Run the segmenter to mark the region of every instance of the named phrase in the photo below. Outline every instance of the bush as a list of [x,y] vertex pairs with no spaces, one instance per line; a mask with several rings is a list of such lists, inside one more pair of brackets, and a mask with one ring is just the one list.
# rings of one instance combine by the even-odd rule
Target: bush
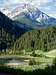
[[30,53],[30,56],[36,57],[37,55],[34,50],[31,55]]
[[36,65],[36,61],[34,59],[30,59],[29,61],[29,65]]

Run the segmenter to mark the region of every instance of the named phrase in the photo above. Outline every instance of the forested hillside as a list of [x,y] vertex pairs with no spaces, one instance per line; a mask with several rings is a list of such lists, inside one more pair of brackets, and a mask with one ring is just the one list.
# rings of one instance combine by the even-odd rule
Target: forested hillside
[[6,53],[6,49],[9,49],[13,44],[15,40],[15,39],[14,35],[13,35],[6,31],[2,28],[0,26],[0,51],[3,51],[3,49]]
[[0,13],[0,51],[2,51],[2,52],[7,50],[5,49],[8,49],[14,44],[15,40],[21,36],[21,35],[27,31],[28,31],[28,28],[23,27],[25,28],[21,27],[22,24],[20,24],[12,20],[5,15],[1,12]]
[[49,27],[45,29],[34,30],[27,32],[18,39],[17,40],[15,43],[13,48],[16,50],[21,50],[25,49],[26,51],[29,50],[27,51],[38,50],[48,51],[51,50],[56,49],[56,27]]

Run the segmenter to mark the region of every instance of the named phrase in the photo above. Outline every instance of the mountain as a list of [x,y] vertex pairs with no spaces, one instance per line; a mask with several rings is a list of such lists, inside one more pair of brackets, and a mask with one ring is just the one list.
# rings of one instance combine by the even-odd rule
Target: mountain
[[13,18],[14,17],[18,14],[19,14],[24,11],[25,11],[27,4],[23,3],[22,3],[20,4],[19,4],[16,6],[15,7],[11,12],[12,13],[8,13],[7,16],[11,18],[12,20]]
[[1,7],[0,10],[2,12],[6,15],[9,15],[7,14],[11,13],[12,10],[7,7]]
[[25,32],[29,29],[31,29],[26,27],[25,28],[24,24],[18,23],[18,24],[14,21],[10,19],[2,13],[0,11],[0,27],[5,28],[3,29],[10,33],[16,35],[14,36],[18,36]]
[[[10,18],[15,21],[17,21],[17,24],[21,23],[22,24],[24,24],[24,26],[35,29],[40,28],[45,28],[49,26],[49,25],[53,26],[51,25],[56,25],[56,19],[52,17],[49,16],[40,10],[35,6],[28,3],[29,4],[25,3],[21,3],[17,5],[16,5],[14,9],[12,10],[8,8],[6,9],[7,8],[3,8],[7,10],[3,10],[5,11],[10,11],[6,13],[8,14],[5,14]],[[4,13],[5,13],[6,12],[4,12]],[[23,25],[21,25],[21,26],[22,26]]]
[[11,45],[12,47],[13,41],[14,43],[17,38],[18,38],[27,31],[31,29],[29,28],[24,26],[24,24],[18,23],[17,25],[17,23],[6,16],[1,12],[0,13],[0,50],[4,50],[5,48],[5,51],[7,47],[8,49]]
[[14,4],[11,6],[9,6],[1,7],[0,10],[2,12],[10,18],[12,19],[12,18],[18,14],[19,14],[25,10],[27,5],[28,4],[23,3],[19,3],[21,4]]
[[[35,29],[39,30],[40,28],[40,32],[42,32],[41,28],[42,29],[46,28],[48,30],[49,25],[51,27],[52,26],[56,26],[56,19],[49,16],[42,12],[37,8],[36,7],[34,8],[33,6],[26,4],[25,6],[23,3],[24,7],[22,6],[16,8],[18,9],[13,9],[15,10],[11,11],[11,13],[6,16],[6,15],[1,12],[0,13],[0,33],[1,31],[0,36],[1,34],[0,40],[1,44],[0,42],[0,49],[4,49],[6,47],[10,47],[7,45],[7,42],[11,44],[9,45],[12,46],[11,43],[14,42],[15,42],[15,40],[24,35],[21,34],[25,34],[23,33],[30,31],[28,32],[32,32],[30,30],[35,30]],[[11,19],[12,18],[11,20],[9,17],[9,15],[12,15]],[[32,39],[34,35],[35,37],[35,34],[32,35],[31,33]],[[46,33],[45,29],[43,33],[43,34]],[[42,38],[44,36],[46,38],[45,36],[47,35],[43,35]],[[33,33],[37,33],[34,31],[33,31]],[[8,38],[8,39],[5,38],[9,37]],[[25,42],[21,43],[24,44],[24,43]],[[27,36],[28,38],[28,33]],[[28,40],[26,37],[25,38]],[[37,32],[39,32],[38,30]],[[55,31],[54,33],[56,33]],[[30,33],[29,34],[30,36]],[[42,36],[42,33],[41,34]],[[5,47],[4,46],[5,44]]]
[[47,25],[54,25],[52,24],[56,25],[56,19],[49,16],[41,11],[37,8],[31,7],[32,8],[29,7],[27,12],[26,15],[27,17],[33,21],[39,22],[43,25],[49,26]]
[[[31,27],[35,29],[35,28],[41,28],[42,27],[44,28],[45,27],[49,26],[49,25],[56,25],[56,19],[47,15],[48,15],[39,10],[37,7],[35,7],[29,4],[25,4],[25,6],[21,8],[21,7],[20,8],[18,7],[18,8],[16,8],[13,13],[14,15],[13,16],[12,19],[17,21],[23,24],[25,24],[28,25],[29,27]],[[20,9],[22,9],[21,11]],[[16,14],[14,14],[15,12]],[[12,11],[11,14],[12,14]],[[17,10],[17,11],[16,11]],[[19,10],[20,10],[20,11]]]

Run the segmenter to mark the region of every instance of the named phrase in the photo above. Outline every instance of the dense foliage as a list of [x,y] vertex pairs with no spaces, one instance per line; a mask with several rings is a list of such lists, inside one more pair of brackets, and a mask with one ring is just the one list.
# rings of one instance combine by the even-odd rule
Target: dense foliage
[[18,39],[17,40],[15,43],[13,48],[15,48],[13,49],[19,51],[24,50],[29,51],[33,51],[33,55],[34,54],[34,50],[40,50],[47,51],[51,50],[56,49],[56,27],[49,27],[45,29],[43,29],[33,30],[28,32],[23,35]]

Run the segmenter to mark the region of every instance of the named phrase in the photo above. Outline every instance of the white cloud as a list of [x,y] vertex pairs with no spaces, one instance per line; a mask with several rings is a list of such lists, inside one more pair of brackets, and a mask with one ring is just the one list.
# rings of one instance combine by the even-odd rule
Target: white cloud
[[36,3],[38,5],[49,2],[51,0],[0,0],[0,2],[3,2],[3,4],[8,4],[6,5],[13,4],[23,2],[30,2],[28,3],[32,2],[34,5]]
[[27,2],[28,4],[28,2],[34,5],[35,3],[36,6],[40,6],[46,4],[46,3],[54,1],[55,0],[0,0],[0,3],[4,3],[1,5],[9,5],[19,3],[23,2],[26,3]]
[[17,3],[17,0],[5,0],[4,4],[6,5],[13,4]]

